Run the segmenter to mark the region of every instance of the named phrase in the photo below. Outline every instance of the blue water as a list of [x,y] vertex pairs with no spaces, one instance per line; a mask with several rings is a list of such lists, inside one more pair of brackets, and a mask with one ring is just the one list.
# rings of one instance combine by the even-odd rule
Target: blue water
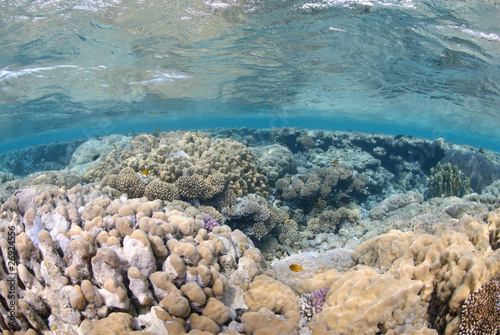
[[500,4],[486,1],[349,1],[335,0],[315,1],[186,1],[182,2],[105,0],[101,1],[4,1],[0,6],[0,151],[51,141],[133,131],[204,128],[219,126],[252,126],[256,127],[291,126],[411,135],[432,138],[442,137],[449,141],[500,150]]

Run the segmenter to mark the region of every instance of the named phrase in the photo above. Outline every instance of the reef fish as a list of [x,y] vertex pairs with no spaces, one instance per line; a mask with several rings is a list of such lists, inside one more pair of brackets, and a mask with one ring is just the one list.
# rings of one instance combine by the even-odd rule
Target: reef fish
[[144,169],[145,170],[141,170],[142,174],[145,174],[143,175],[148,176],[148,170]]
[[295,271],[293,272],[298,272],[302,270],[302,265],[293,264],[289,266],[290,270]]

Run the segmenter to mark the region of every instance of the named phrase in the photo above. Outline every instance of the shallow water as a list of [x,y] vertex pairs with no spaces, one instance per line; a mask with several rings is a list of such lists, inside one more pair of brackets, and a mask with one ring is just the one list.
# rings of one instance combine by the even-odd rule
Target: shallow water
[[0,3],[0,147],[3,152],[14,147],[71,138],[148,130],[204,128],[214,126],[252,126],[262,128],[277,126],[305,126],[313,128],[368,131],[438,138],[497,149],[500,99],[500,27],[498,23],[500,9],[497,3],[484,1],[331,1],[188,1],[178,2],[108,1],[9,1]]
[[44,334],[102,334],[102,329],[149,331],[156,334],[194,332],[211,327],[211,333],[252,334],[261,326],[266,333],[309,334],[313,328],[322,334],[411,334],[492,333],[497,331],[499,286],[500,252],[500,3],[491,1],[357,0],[282,1],[230,0],[145,1],[141,0],[47,1],[0,1],[0,254],[1,258],[0,329],[37,330]]

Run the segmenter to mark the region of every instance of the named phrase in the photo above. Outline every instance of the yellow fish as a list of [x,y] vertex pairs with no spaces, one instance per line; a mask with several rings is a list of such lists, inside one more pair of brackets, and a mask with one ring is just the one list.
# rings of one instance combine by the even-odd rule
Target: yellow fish
[[333,162],[337,163],[338,161],[339,163],[339,159],[334,159]]
[[302,180],[300,181],[304,181],[304,180],[303,176],[299,176],[299,178]]
[[362,161],[363,164],[367,162],[365,159],[364,161]]
[[146,176],[148,176],[148,170],[145,169],[140,171]]
[[157,130],[161,130],[161,127],[157,127]]
[[112,145],[116,148],[117,147],[116,144],[114,144]]
[[293,264],[289,266],[290,270],[295,271],[293,272],[298,272],[302,270],[302,265]]

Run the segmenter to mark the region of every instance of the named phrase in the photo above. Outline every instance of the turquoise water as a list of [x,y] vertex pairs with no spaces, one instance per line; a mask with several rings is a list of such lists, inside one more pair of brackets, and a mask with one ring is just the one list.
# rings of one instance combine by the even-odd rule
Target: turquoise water
[[499,150],[500,102],[500,4],[487,1],[355,1],[329,0],[313,2],[301,1],[105,1],[4,1],[0,8],[0,150],[65,139],[154,129],[186,129],[219,126],[251,126],[265,128],[276,126],[305,126],[315,128],[380,132],[437,138]]

